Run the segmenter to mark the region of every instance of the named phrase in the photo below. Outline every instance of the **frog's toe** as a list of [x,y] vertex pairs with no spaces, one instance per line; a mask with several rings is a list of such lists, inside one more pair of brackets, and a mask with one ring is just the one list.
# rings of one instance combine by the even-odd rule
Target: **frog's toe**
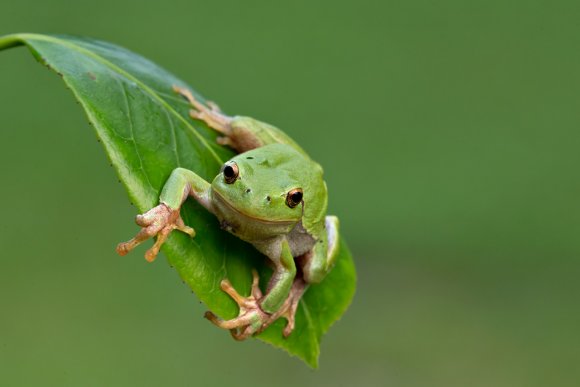
[[194,229],[193,228],[186,225],[180,215],[176,220],[175,224],[175,228],[180,231],[187,234],[191,237],[195,237],[196,234]]
[[261,309],[257,303],[251,307],[246,302],[246,307],[240,306],[240,314],[235,318],[228,320],[221,319],[211,312],[206,312],[204,317],[220,328],[229,330],[234,339],[241,341],[260,331],[261,327],[269,320],[269,315],[263,311]]
[[215,102],[211,101],[206,101],[206,103],[211,110],[212,111],[218,113],[222,113],[221,108]]
[[263,311],[260,306],[258,301],[262,298],[262,293],[259,287],[259,278],[257,273],[254,269],[252,288],[250,296],[246,297],[239,294],[227,279],[222,280],[221,285],[222,290],[228,294],[239,306],[239,313],[237,317],[230,320],[222,320],[210,311],[206,312],[205,317],[215,325],[221,328],[230,330],[232,337],[237,340],[244,340],[260,330],[270,319],[270,315]]
[[150,238],[157,236],[155,244],[146,252],[145,257],[147,261],[152,262],[158,254],[161,247],[171,232],[175,229],[186,233],[192,237],[196,235],[193,228],[186,226],[179,214],[179,209],[174,210],[162,203],[142,214],[136,216],[135,221],[142,228],[135,237],[126,242],[119,243],[116,248],[117,253],[123,256],[127,254],[140,244]]
[[219,136],[221,137],[217,137],[216,142],[220,145],[226,146],[230,146],[234,145],[234,144],[230,138],[225,136]]
[[173,90],[187,100],[193,108],[189,113],[192,118],[203,121],[210,127],[224,134],[230,134],[231,130],[230,126],[231,118],[223,114],[219,108],[215,103],[207,101],[205,105],[195,98],[191,92],[187,89],[174,85]]
[[287,324],[283,331],[283,333],[284,337],[288,337],[293,331],[295,326],[295,316],[299,300],[293,300],[286,315],[282,315],[287,319]]
[[221,319],[211,312],[207,311],[204,316],[204,317],[217,326],[224,329],[233,330],[251,325],[254,319],[251,313],[246,313],[235,318],[230,320],[223,320]]

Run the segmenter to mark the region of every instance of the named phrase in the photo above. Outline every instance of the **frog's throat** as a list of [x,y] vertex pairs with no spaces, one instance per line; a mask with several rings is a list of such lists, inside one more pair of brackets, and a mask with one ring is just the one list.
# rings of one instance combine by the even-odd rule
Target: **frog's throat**
[[219,201],[225,205],[231,210],[247,218],[264,224],[277,225],[289,225],[297,223],[297,220],[271,220],[265,219],[251,215],[241,211],[233,206],[227,199],[216,190],[212,188],[212,193]]

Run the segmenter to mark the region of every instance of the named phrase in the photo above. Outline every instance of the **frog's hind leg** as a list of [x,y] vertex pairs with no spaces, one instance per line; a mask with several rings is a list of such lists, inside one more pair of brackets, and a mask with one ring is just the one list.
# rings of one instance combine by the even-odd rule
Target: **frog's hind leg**
[[301,257],[300,261],[306,283],[320,283],[332,268],[335,262],[337,256],[339,243],[339,235],[338,231],[339,223],[337,216],[326,216],[324,227],[321,231],[321,235],[314,245],[312,249]]
[[223,136],[217,137],[217,142],[221,145],[227,146],[240,153],[242,153],[268,144],[281,143],[290,145],[303,154],[304,152],[293,140],[280,130],[271,125],[254,119],[250,117],[238,116],[230,117],[221,112],[218,106],[211,102],[202,103],[194,97],[192,93],[188,89],[176,86],[173,86],[173,90],[187,100],[193,108],[190,112],[190,116],[195,119],[204,121],[209,127],[219,132]]
[[327,253],[326,255],[327,261],[326,263],[328,271],[335,264],[336,258],[338,254],[338,250],[340,242],[339,229],[339,219],[335,216],[330,215],[325,217],[325,226],[327,234]]
[[210,127],[224,135],[224,137],[218,138],[218,142],[222,145],[229,145],[229,137],[232,133],[232,129],[230,124],[233,119],[223,114],[217,104],[207,101],[207,106],[198,101],[188,89],[175,86],[173,86],[173,90],[182,96],[191,104],[194,109],[190,110],[190,115],[192,118],[202,120]]
[[211,312],[206,312],[205,317],[215,325],[221,328],[230,330],[232,337],[237,340],[241,341],[251,336],[261,328],[265,321],[268,321],[269,315],[263,311],[257,303],[262,297],[262,293],[259,287],[259,277],[257,272],[253,269],[253,281],[250,296],[244,297],[238,293],[227,279],[222,280],[221,285],[222,290],[228,294],[239,306],[239,316],[230,320],[223,320],[219,318]]
[[303,295],[310,283],[318,283],[323,280],[334,264],[337,256],[339,243],[339,235],[338,231],[339,223],[337,216],[326,216],[325,221],[325,230],[326,232],[312,250],[296,259],[302,270],[302,274],[297,276],[293,282],[292,287],[288,296],[281,308],[275,314],[271,315],[269,320],[263,325],[259,332],[263,331],[267,327],[279,318],[283,317],[287,320],[287,324],[283,332],[284,337],[288,337],[292,332],[295,326],[295,316],[300,301]]
[[297,277],[294,281],[288,297],[278,312],[272,315],[268,321],[263,325],[259,332],[262,331],[279,318],[282,317],[288,321],[283,331],[284,337],[288,337],[294,329],[295,325],[295,315],[301,298],[308,286],[302,277]]

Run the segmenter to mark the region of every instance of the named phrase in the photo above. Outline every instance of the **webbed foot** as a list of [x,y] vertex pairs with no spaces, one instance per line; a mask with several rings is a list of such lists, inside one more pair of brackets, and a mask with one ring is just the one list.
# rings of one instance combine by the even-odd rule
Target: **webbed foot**
[[238,317],[230,320],[223,320],[219,318],[211,312],[206,312],[205,317],[219,327],[230,330],[232,337],[237,340],[244,340],[256,333],[260,333],[281,317],[287,319],[287,324],[283,331],[284,337],[288,337],[292,332],[295,326],[295,315],[300,300],[306,288],[306,284],[302,278],[297,278],[294,282],[289,295],[279,310],[273,314],[269,314],[263,311],[259,305],[259,301],[262,297],[262,293],[259,287],[259,279],[257,271],[253,270],[253,282],[250,296],[246,297],[240,295],[233,287],[227,279],[222,280],[221,285],[222,290],[232,297],[239,306],[240,310]]
[[218,105],[212,102],[208,101],[207,106],[198,101],[188,89],[182,88],[174,85],[173,90],[187,100],[193,108],[189,113],[192,118],[204,121],[208,126],[223,134],[224,136],[218,138],[218,142],[222,145],[228,145],[228,140],[231,133],[231,128],[230,126],[231,118],[222,113]]
[[238,317],[230,320],[223,320],[217,317],[216,315],[209,311],[205,313],[205,317],[218,327],[229,330],[233,338],[241,341],[264,329],[263,325],[270,320],[270,315],[262,310],[258,302],[262,297],[262,293],[259,287],[259,277],[257,272],[253,269],[253,281],[250,296],[246,297],[240,295],[233,287],[227,279],[222,280],[221,285],[222,290],[228,294],[239,306],[240,311]]
[[176,229],[194,237],[195,233],[194,229],[185,225],[180,215],[180,209],[173,210],[163,203],[142,214],[136,216],[135,221],[142,228],[136,236],[127,242],[119,243],[116,248],[117,253],[123,256],[127,254],[137,246],[146,240],[157,235],[156,243],[146,252],[145,256],[146,260],[150,262],[154,261],[162,245],[167,238],[170,232]]

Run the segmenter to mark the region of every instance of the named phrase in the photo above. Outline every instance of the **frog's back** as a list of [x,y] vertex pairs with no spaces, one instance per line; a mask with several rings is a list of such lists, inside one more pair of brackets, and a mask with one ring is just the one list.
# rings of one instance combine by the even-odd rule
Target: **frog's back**
[[274,126],[250,117],[242,116],[237,116],[232,119],[231,125],[234,131],[239,130],[252,132],[251,136],[256,142],[251,148],[255,148],[261,147],[272,144],[285,144],[307,157],[309,157],[304,150],[289,136],[281,130]]

